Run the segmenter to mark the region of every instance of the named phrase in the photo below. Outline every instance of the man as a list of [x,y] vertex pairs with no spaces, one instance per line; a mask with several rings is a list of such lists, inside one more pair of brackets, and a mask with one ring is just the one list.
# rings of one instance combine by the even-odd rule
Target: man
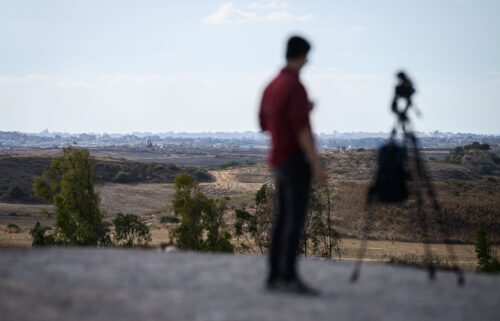
[[312,106],[308,99],[306,91],[299,78],[299,73],[307,61],[307,55],[312,46],[304,39],[295,35],[288,40],[286,52],[286,65],[264,90],[259,113],[261,130],[270,132],[271,136],[272,147],[269,157],[269,162],[274,172],[277,202],[277,211],[274,223],[269,257],[270,265],[270,270],[266,285],[269,290],[292,292],[303,294],[317,294],[318,292],[306,285],[299,277],[296,270],[296,261],[300,235],[304,224],[311,185],[311,176],[320,184],[326,184],[327,177],[320,164],[318,154],[314,145],[309,116]]

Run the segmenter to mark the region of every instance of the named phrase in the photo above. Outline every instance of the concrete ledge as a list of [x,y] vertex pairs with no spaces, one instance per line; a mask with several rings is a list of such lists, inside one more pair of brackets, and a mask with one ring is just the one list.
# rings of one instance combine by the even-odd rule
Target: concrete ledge
[[465,287],[457,287],[455,274],[448,272],[438,272],[436,281],[430,282],[424,270],[371,264],[363,266],[360,280],[353,285],[348,280],[354,264],[307,259],[301,260],[301,271],[306,281],[322,290],[323,295],[317,298],[305,298],[300,296],[268,293],[262,289],[266,266],[265,257],[260,256],[187,253],[162,253],[151,250],[83,249],[62,248],[58,249],[0,249],[0,317],[2,321],[41,320],[127,320],[134,321],[157,320],[288,320],[393,320],[397,321],[426,320],[500,320],[500,277],[467,273]]

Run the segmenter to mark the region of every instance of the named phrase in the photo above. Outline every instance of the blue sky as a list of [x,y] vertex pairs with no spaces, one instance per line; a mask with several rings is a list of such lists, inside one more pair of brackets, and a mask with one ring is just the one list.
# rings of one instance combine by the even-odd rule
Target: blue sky
[[397,1],[204,1],[48,0],[44,1],[0,0],[0,130],[38,131],[99,132],[234,131],[257,130],[256,112],[263,87],[283,65],[284,44],[288,35],[301,34],[313,43],[309,65],[303,70],[302,78],[316,107],[311,116],[315,132],[350,131],[388,131],[394,122],[388,108],[393,89],[395,72],[403,67],[413,78],[417,87],[415,102],[424,115],[415,121],[417,130],[486,133],[500,134],[500,42],[497,37],[500,32],[500,1],[443,0]]

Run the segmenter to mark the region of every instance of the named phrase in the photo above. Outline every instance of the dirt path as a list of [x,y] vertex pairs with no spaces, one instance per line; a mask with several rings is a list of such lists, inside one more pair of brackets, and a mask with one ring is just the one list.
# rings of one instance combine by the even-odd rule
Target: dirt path
[[216,181],[211,183],[201,183],[200,186],[203,192],[211,196],[231,196],[235,194],[244,193],[254,193],[262,186],[262,182],[242,182],[237,178],[238,169],[231,169],[227,170],[209,171],[215,177]]

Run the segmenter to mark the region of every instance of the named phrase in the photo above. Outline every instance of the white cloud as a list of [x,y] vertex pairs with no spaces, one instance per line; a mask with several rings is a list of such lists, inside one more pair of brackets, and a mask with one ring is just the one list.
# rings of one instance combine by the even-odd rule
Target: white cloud
[[215,12],[209,16],[205,17],[202,22],[210,24],[218,24],[241,23],[265,21],[270,22],[287,22],[291,21],[302,22],[306,22],[312,19],[312,15],[308,14],[300,16],[295,15],[289,12],[283,11],[274,11],[278,8],[282,8],[286,3],[284,2],[275,1],[268,3],[264,7],[264,4],[259,4],[253,3],[254,7],[248,7],[251,9],[258,9],[254,6],[259,5],[259,9],[266,9],[267,12],[258,13],[255,11],[245,10],[241,9],[233,3],[229,2],[224,2],[220,4]]
[[288,7],[288,4],[284,1],[267,1],[269,2],[261,1],[255,1],[257,2],[252,2],[248,7],[248,8],[257,9],[283,9]]

